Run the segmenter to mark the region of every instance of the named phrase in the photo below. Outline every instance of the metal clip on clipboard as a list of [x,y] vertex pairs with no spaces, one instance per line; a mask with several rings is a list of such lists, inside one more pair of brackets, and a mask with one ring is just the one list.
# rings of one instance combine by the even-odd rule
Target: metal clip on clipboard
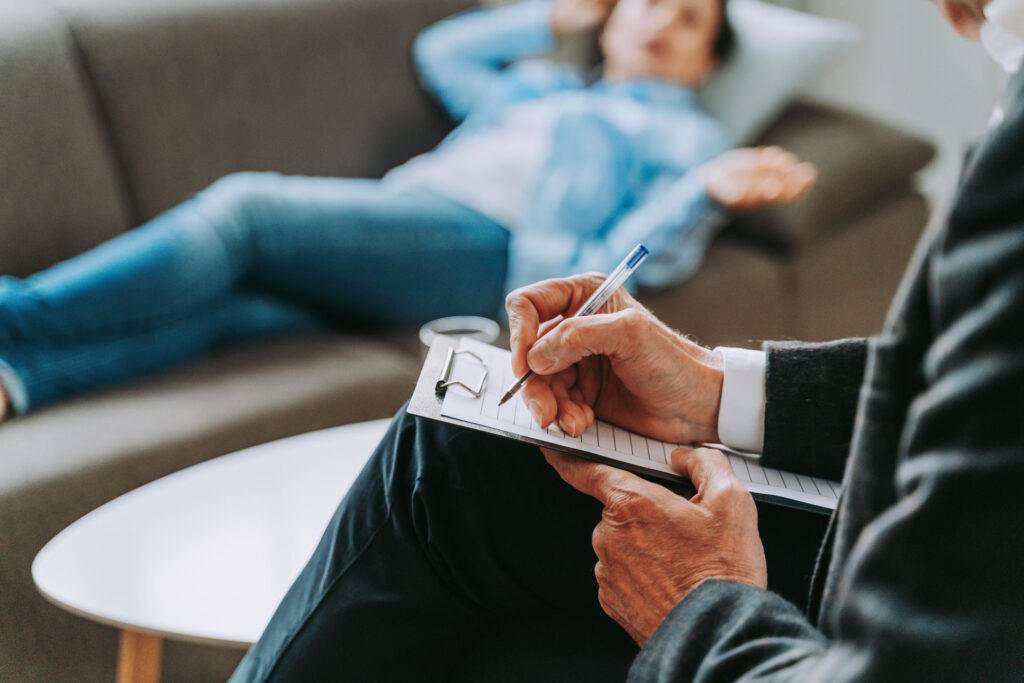
[[[467,390],[476,398],[480,398],[482,394],[483,388],[487,377],[488,371],[484,360],[474,353],[470,351],[455,351],[453,347],[449,347],[447,350],[441,373],[435,385],[435,393],[443,395],[449,386],[459,386]],[[468,355],[477,361],[483,368],[478,385],[475,389],[459,380],[450,380],[450,376],[454,365],[455,356],[463,354]]]

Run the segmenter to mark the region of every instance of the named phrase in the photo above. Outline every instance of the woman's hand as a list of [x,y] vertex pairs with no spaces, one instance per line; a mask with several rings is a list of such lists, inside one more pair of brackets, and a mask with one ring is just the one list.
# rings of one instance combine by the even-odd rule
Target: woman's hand
[[808,193],[817,179],[817,169],[813,164],[802,162],[793,154],[778,147],[761,147],[737,149],[727,152],[700,167],[709,197],[724,207],[737,212],[747,212],[796,201]]
[[597,416],[636,432],[669,442],[718,441],[717,423],[722,381],[721,362],[719,355],[688,340],[668,328],[624,290],[620,288],[597,314],[581,318],[570,318],[606,278],[598,273],[548,280],[515,290],[505,299],[510,322],[513,369],[518,377],[532,369],[536,374],[521,391],[521,396],[539,424],[545,427],[555,421],[567,434],[580,435]]

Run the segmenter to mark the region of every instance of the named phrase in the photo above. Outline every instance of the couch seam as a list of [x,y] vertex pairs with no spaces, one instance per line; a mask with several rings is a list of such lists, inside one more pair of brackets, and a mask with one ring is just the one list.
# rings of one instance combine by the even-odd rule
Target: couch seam
[[112,115],[102,95],[94,69],[87,53],[72,22],[60,8],[51,3],[51,8],[63,23],[66,30],[67,44],[85,96],[87,105],[95,121],[97,134],[100,138],[111,166],[119,198],[128,215],[129,227],[138,225],[141,213],[126,161],[114,130]]

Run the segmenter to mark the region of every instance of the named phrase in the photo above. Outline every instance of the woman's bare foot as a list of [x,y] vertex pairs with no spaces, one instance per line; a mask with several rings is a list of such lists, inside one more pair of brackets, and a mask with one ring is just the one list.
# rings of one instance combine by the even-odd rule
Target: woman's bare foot
[[776,205],[791,203],[801,198],[811,189],[817,178],[817,169],[813,164],[801,161],[793,154],[779,147],[744,148],[730,151],[703,165],[700,170],[704,178],[708,194],[712,199],[724,207],[737,212],[748,212]]
[[8,409],[8,400],[5,392],[2,386],[0,386],[0,423],[5,419]]

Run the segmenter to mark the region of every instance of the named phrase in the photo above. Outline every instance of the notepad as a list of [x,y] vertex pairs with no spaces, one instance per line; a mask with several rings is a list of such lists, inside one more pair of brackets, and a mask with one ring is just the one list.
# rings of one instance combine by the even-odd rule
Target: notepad
[[[519,395],[499,407],[497,403],[507,387],[515,381],[509,351],[464,338],[460,342],[459,351],[470,351],[481,360],[487,371],[479,397],[463,386],[451,386],[445,393],[441,408],[441,415],[469,426],[475,425],[561,450],[588,456],[644,473],[675,480],[683,480],[670,466],[670,454],[679,444],[668,443],[631,432],[608,422],[597,420],[579,437],[568,436],[555,423],[543,430],[536,422]],[[836,482],[761,466],[757,458],[731,450],[719,444],[707,444],[723,451],[737,476],[755,498],[822,511],[835,510],[840,485]],[[477,381],[483,369],[476,358],[467,354],[459,354],[454,361],[453,376],[473,377],[471,387],[479,386]]]

